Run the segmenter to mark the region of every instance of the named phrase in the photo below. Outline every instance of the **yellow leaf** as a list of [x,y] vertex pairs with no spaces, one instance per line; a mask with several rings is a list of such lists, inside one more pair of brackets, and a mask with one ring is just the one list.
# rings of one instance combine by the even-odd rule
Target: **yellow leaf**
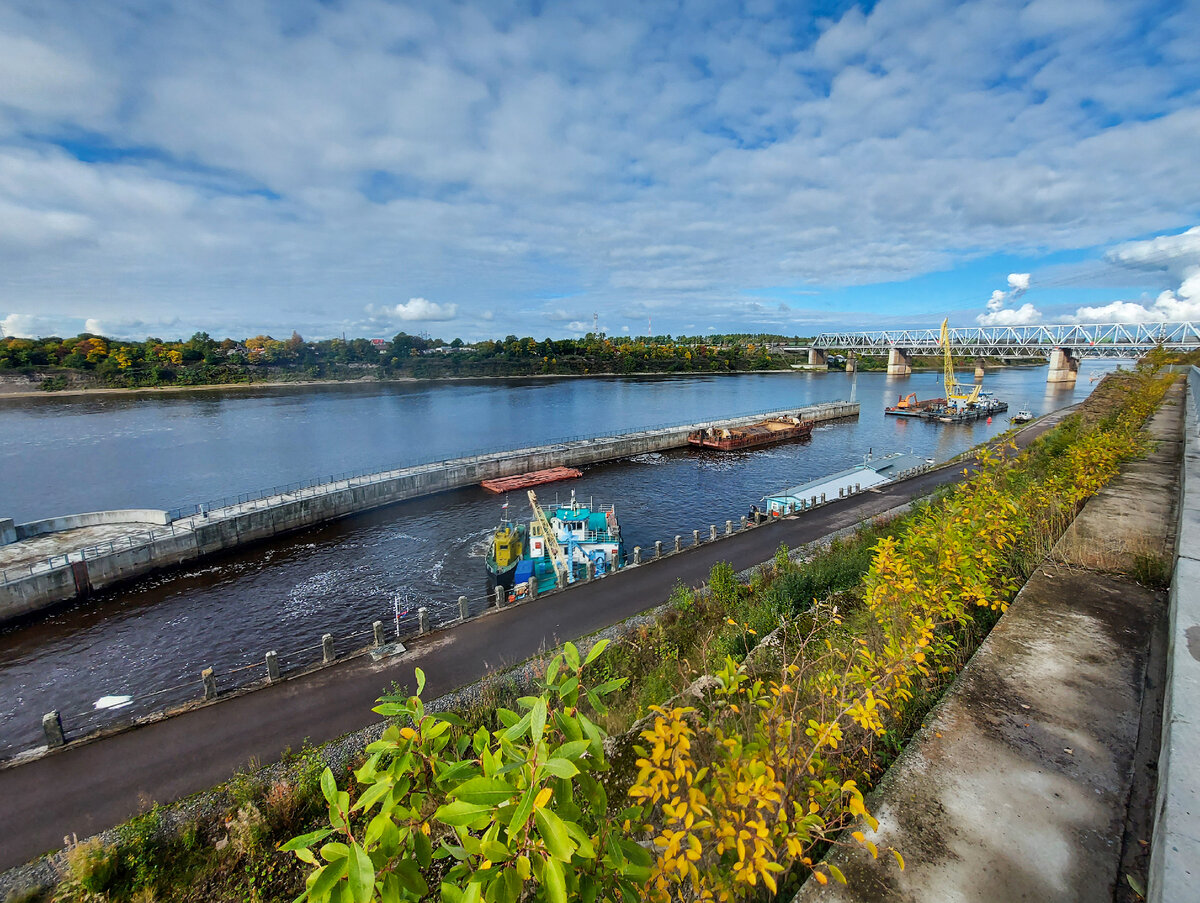
[[549,801],[553,794],[553,789],[546,787],[539,792],[535,798],[534,805],[535,810],[542,808]]
[[827,877],[821,872],[817,871],[818,872],[814,872],[814,876],[818,882],[822,885],[826,885],[828,881]]
[[899,865],[899,868],[903,871],[905,867],[904,859],[898,851],[894,849],[890,849],[890,851],[897,861]]

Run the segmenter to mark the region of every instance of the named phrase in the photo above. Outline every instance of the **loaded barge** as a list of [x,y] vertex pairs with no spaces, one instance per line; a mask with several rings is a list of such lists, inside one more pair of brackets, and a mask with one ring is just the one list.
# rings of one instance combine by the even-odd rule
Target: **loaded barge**
[[797,438],[809,438],[815,422],[791,416],[770,418],[746,426],[724,428],[714,427],[688,433],[687,442],[694,446],[726,451],[757,447]]

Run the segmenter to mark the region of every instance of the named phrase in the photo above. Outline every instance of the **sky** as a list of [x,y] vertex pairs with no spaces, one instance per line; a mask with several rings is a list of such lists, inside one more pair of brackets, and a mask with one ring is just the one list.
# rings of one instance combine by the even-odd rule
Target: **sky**
[[1200,0],[1101,0],[816,2],[393,2],[0,0],[0,324],[6,335],[72,335],[85,330],[123,338],[278,335],[390,337],[400,330],[439,337],[578,336],[597,323],[609,334],[784,333],[905,326],[1130,321],[1200,318]]

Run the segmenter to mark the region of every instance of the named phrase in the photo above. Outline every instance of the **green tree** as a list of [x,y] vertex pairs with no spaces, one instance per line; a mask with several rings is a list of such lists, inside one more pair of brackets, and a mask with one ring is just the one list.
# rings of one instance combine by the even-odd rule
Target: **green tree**
[[500,727],[468,734],[454,715],[427,713],[420,698],[425,678],[418,668],[416,696],[383,698],[374,711],[395,720],[381,739],[368,747],[369,760],[354,773],[361,791],[356,800],[338,788],[328,768],[320,781],[328,806],[329,826],[283,845],[312,868],[303,898],[312,901],[418,901],[430,894],[425,877],[435,859],[454,860],[439,886],[442,903],[516,903],[520,901],[639,901],[652,864],[649,853],[624,835],[620,825],[639,811],[631,808],[616,818],[607,815],[608,799],[598,775],[607,770],[603,730],[580,711],[581,697],[596,711],[604,712],[603,698],[625,684],[624,677],[588,687],[583,674],[608,644],[602,640],[583,658],[570,642],[549,665],[540,695],[520,698],[521,713],[499,708]]

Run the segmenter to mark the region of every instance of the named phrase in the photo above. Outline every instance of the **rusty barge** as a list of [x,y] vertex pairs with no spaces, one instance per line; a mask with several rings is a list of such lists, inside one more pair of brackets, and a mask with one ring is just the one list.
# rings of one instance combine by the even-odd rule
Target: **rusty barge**
[[812,432],[815,421],[789,417],[775,417],[742,427],[712,428],[694,431],[688,434],[687,441],[694,446],[725,451],[745,449],[800,438],[808,438]]

